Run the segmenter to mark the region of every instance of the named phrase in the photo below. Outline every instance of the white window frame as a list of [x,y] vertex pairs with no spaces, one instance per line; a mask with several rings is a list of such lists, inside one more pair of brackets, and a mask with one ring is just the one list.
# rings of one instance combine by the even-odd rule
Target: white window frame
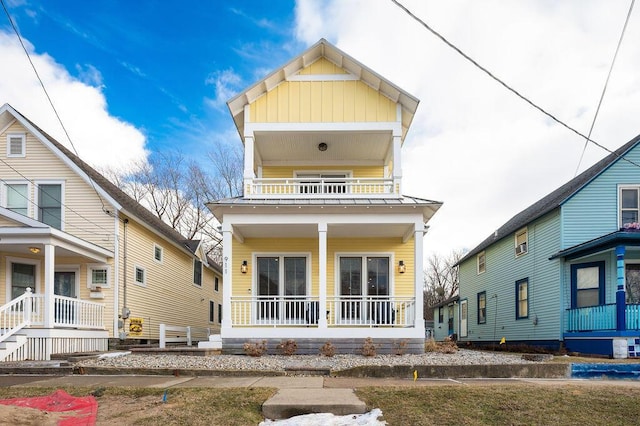
[[[638,222],[640,222],[640,185],[618,185],[618,191],[617,195],[618,199],[617,218],[617,222],[618,224],[617,229],[623,228],[624,224],[622,221],[622,190],[635,190],[639,199],[638,200],[638,208],[634,209],[638,212]],[[631,210],[630,208],[626,210]]]
[[[197,258],[194,258],[192,264],[192,283],[195,287],[199,288],[203,288],[204,280],[205,279],[204,274],[204,263],[201,259]],[[200,282],[199,284],[195,282],[195,268],[196,262],[200,262]]]
[[[139,286],[144,287],[148,286],[147,285],[147,276],[146,269],[143,267],[135,264],[133,273],[134,277],[134,283]],[[137,271],[138,269],[142,271],[143,278],[142,282],[138,281],[137,276]]]
[[[255,267],[251,268],[252,272],[252,294],[257,297],[258,295],[258,275],[257,258],[262,257],[279,257],[279,275],[280,279],[284,280],[284,257],[304,257],[306,260],[306,295],[310,297],[311,291],[311,281],[312,277],[311,273],[312,269],[312,258],[310,252],[254,252],[252,255],[252,262]],[[284,287],[283,283],[279,282],[279,295],[280,297],[284,296]]]
[[[335,289],[334,289],[336,297],[340,297],[341,286],[340,277],[340,257],[361,257],[363,266],[361,281],[361,285],[364,290],[366,277],[364,273],[366,270],[366,266],[364,263],[367,257],[389,257],[389,293],[388,297],[394,297],[395,293],[395,280],[396,270],[395,265],[396,265],[394,253],[390,252],[336,252],[334,260],[334,275]],[[363,291],[362,297],[367,297],[368,295]]]
[[[111,288],[111,270],[110,265],[106,264],[99,264],[87,264],[87,276],[86,278],[87,288],[92,289],[96,287],[107,288]],[[102,270],[106,268],[106,284],[97,284],[93,283],[93,270]]]
[[[484,250],[479,253],[478,253],[476,257],[477,267],[477,276],[486,272],[486,251]],[[481,256],[484,260],[481,264],[480,260]],[[482,268],[481,270],[481,266],[482,264]]]
[[8,185],[27,185],[27,217],[33,218],[33,206],[34,204],[32,198],[32,185],[30,181],[26,180],[13,180],[3,180],[1,187],[1,202],[3,207],[8,209]]
[[[353,179],[353,172],[350,170],[312,170],[298,170],[294,171],[294,179],[315,179],[316,174],[318,177],[318,179],[323,179],[322,175],[344,175],[344,179]],[[345,189],[345,193],[351,193],[350,186],[346,182],[344,183]],[[305,175],[314,175],[314,176],[303,176]]]
[[76,298],[79,299],[80,297],[80,292],[81,270],[80,265],[76,264],[56,264],[53,272],[71,272],[75,273],[75,290]]
[[[11,133],[7,133],[6,138],[6,151],[7,157],[12,158],[22,158],[26,157],[26,133],[18,133],[15,132]],[[20,154],[11,154],[11,142],[10,142],[12,138],[20,138],[22,145]]]
[[38,180],[34,182],[35,184],[35,188],[34,195],[35,203],[34,219],[41,221],[39,215],[40,202],[39,197],[39,185],[61,185],[61,196],[60,203],[61,209],[60,218],[61,222],[61,226],[60,230],[65,231],[65,195],[66,189],[64,180]]
[[17,263],[35,265],[35,287],[37,288],[32,289],[34,293],[42,293],[41,285],[40,270],[41,261],[37,259],[15,257],[11,257],[7,256],[6,259],[6,267],[5,269],[6,273],[5,277],[6,287],[6,297],[5,299],[7,302],[11,300],[12,276],[12,272],[11,263]]
[[[526,255],[528,252],[529,247],[528,240],[528,226],[520,229],[514,233],[514,249],[516,258]],[[525,239],[524,243],[519,244],[524,245],[524,249],[520,248],[521,251],[519,253],[518,237],[524,234],[525,235]]]
[[[163,263],[164,257],[164,252],[163,247],[159,245],[154,243],[153,257],[155,262],[161,264]],[[156,257],[156,253],[159,248],[160,255],[160,259],[157,259]]]

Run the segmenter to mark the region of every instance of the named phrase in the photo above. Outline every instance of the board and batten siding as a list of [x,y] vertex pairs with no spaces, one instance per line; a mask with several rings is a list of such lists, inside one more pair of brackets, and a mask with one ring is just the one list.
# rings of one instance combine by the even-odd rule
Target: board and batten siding
[[346,172],[351,172],[353,178],[384,178],[384,166],[265,166],[262,170],[262,178],[278,178],[282,179],[293,178],[295,177],[295,172],[329,172],[333,171]]
[[[120,267],[121,275],[126,274],[127,298],[127,305],[131,312],[130,316],[144,319],[143,332],[139,339],[158,339],[160,323],[179,326],[189,326],[206,328],[212,326],[209,322],[209,300],[214,299],[217,303],[221,303],[221,292],[214,292],[214,272],[210,269],[203,266],[202,286],[195,286],[193,272],[193,256],[153,233],[131,218],[126,226],[127,260],[127,267],[124,269],[124,225],[120,224],[120,253]],[[135,266],[145,269],[145,285],[137,284],[135,280]],[[154,250],[156,244],[164,249],[161,263],[155,260]],[[124,276],[121,280],[120,301],[119,306],[123,306],[124,288]],[[126,321],[126,331],[130,322]]]
[[[504,336],[507,341],[540,340],[561,340],[560,323],[561,307],[560,303],[561,289],[561,281],[560,260],[549,261],[549,257],[558,251],[560,246],[560,224],[559,209],[552,212],[528,225],[528,254],[515,258],[515,234],[507,235],[486,249],[486,272],[477,275],[476,255],[460,265],[460,300],[468,299],[468,337],[460,340],[484,342],[498,341]],[[515,282],[525,278],[529,281],[529,318],[516,320],[516,301]],[[478,324],[477,294],[486,291],[486,323]],[[537,317],[537,325],[533,324]]]
[[[252,122],[279,123],[329,122],[391,122],[397,120],[396,103],[391,100],[373,88],[356,79],[348,81],[284,81],[261,96],[250,104],[250,116]],[[333,74],[345,74],[345,72],[323,58],[300,71],[297,75],[318,76]]]
[[[563,227],[563,248],[567,248],[598,237],[617,230],[623,224],[618,224],[618,186],[623,185],[640,185],[640,168],[623,160],[618,160],[599,175],[562,205]],[[640,145],[625,154],[625,158],[636,163],[640,163]]]
[[[339,279],[336,275],[335,263],[337,254],[350,255],[391,255],[390,264],[391,281],[393,282],[393,296],[414,296],[414,273],[413,262],[414,238],[403,244],[400,238],[327,238],[327,296],[331,297],[339,293]],[[315,296],[319,295],[319,282],[318,239],[312,238],[280,238],[276,239],[258,238],[245,238],[244,243],[233,241],[233,257],[234,261],[232,296],[251,296],[255,290],[255,286],[253,282],[255,275],[254,255],[257,253],[261,255],[281,255],[310,254],[311,270],[311,295]],[[405,274],[399,274],[397,270],[397,260],[404,260],[407,270]],[[240,266],[243,260],[247,260],[249,268],[246,274],[240,273]]]
[[[64,206],[62,230],[70,234],[112,251],[114,250],[114,219],[103,211],[103,203],[109,204],[97,194],[93,187],[82,178],[56,155],[22,126],[16,122],[0,135],[0,155],[4,160],[0,165],[0,175],[4,181],[31,181],[30,190],[29,216],[37,220],[37,188],[33,182],[44,181],[58,182],[63,183],[64,190],[61,202]],[[6,157],[7,133],[21,133],[26,134],[26,157]]]

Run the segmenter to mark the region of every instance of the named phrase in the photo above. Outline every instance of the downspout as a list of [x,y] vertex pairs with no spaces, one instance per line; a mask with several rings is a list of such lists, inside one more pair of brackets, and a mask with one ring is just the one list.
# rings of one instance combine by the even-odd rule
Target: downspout
[[123,286],[123,302],[122,313],[121,317],[123,324],[122,331],[120,334],[120,339],[124,340],[126,336],[124,329],[124,322],[129,316],[130,311],[127,306],[127,225],[129,221],[126,217],[123,221]]
[[121,328],[119,314],[118,315],[119,307],[119,263],[120,259],[119,252],[120,254],[119,246],[120,242],[119,221],[118,212],[114,216],[115,220],[114,221],[114,271],[113,276],[114,281],[113,286],[114,286],[113,317],[113,338],[117,337]]

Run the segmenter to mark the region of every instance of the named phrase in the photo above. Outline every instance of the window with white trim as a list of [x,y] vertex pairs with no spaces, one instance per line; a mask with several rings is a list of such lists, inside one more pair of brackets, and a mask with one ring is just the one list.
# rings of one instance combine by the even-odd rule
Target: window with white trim
[[25,216],[29,216],[29,184],[26,182],[6,182],[3,186],[3,206],[10,210]]
[[484,250],[477,255],[477,274],[481,274],[485,272],[486,270],[486,254]]
[[528,232],[527,228],[523,228],[515,233],[515,253],[516,257],[526,254],[528,251]]
[[89,288],[94,288],[98,287],[105,288],[110,288],[110,269],[109,265],[101,264],[90,264],[87,268],[87,284]]
[[145,269],[139,266],[135,266],[134,274],[135,282],[135,283],[139,285],[146,286],[146,273]]
[[23,133],[8,133],[7,136],[7,157],[26,157],[26,135]]
[[48,183],[40,183],[38,186],[38,220],[54,228],[63,230],[62,205],[62,184],[56,183],[52,184]]
[[640,188],[636,186],[629,186],[625,187],[620,187],[619,198],[619,228],[627,227],[632,224],[635,224],[639,222],[640,200],[639,202],[640,192]]
[[154,260],[160,263],[162,263],[163,257],[163,249],[162,247],[157,245],[158,244],[154,244]]
[[194,259],[193,266],[193,283],[198,286],[202,286],[202,263],[203,262],[198,259]]

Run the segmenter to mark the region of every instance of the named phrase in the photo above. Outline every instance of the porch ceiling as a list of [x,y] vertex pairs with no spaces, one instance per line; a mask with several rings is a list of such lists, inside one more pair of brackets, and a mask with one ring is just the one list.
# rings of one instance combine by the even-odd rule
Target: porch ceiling
[[[351,162],[356,161],[383,164],[389,152],[392,140],[392,135],[390,131],[348,132],[308,132],[302,131],[280,132],[265,132],[255,131],[256,150],[263,163],[304,162],[322,163]],[[327,151],[320,151],[317,146],[321,143],[327,143]]]
[[[328,224],[327,231],[327,238],[334,238],[357,237],[374,238],[403,237],[413,229],[413,224],[372,224]],[[239,233],[246,238],[318,238],[318,224],[313,224],[275,224],[263,225],[252,224],[234,225],[234,231]]]

